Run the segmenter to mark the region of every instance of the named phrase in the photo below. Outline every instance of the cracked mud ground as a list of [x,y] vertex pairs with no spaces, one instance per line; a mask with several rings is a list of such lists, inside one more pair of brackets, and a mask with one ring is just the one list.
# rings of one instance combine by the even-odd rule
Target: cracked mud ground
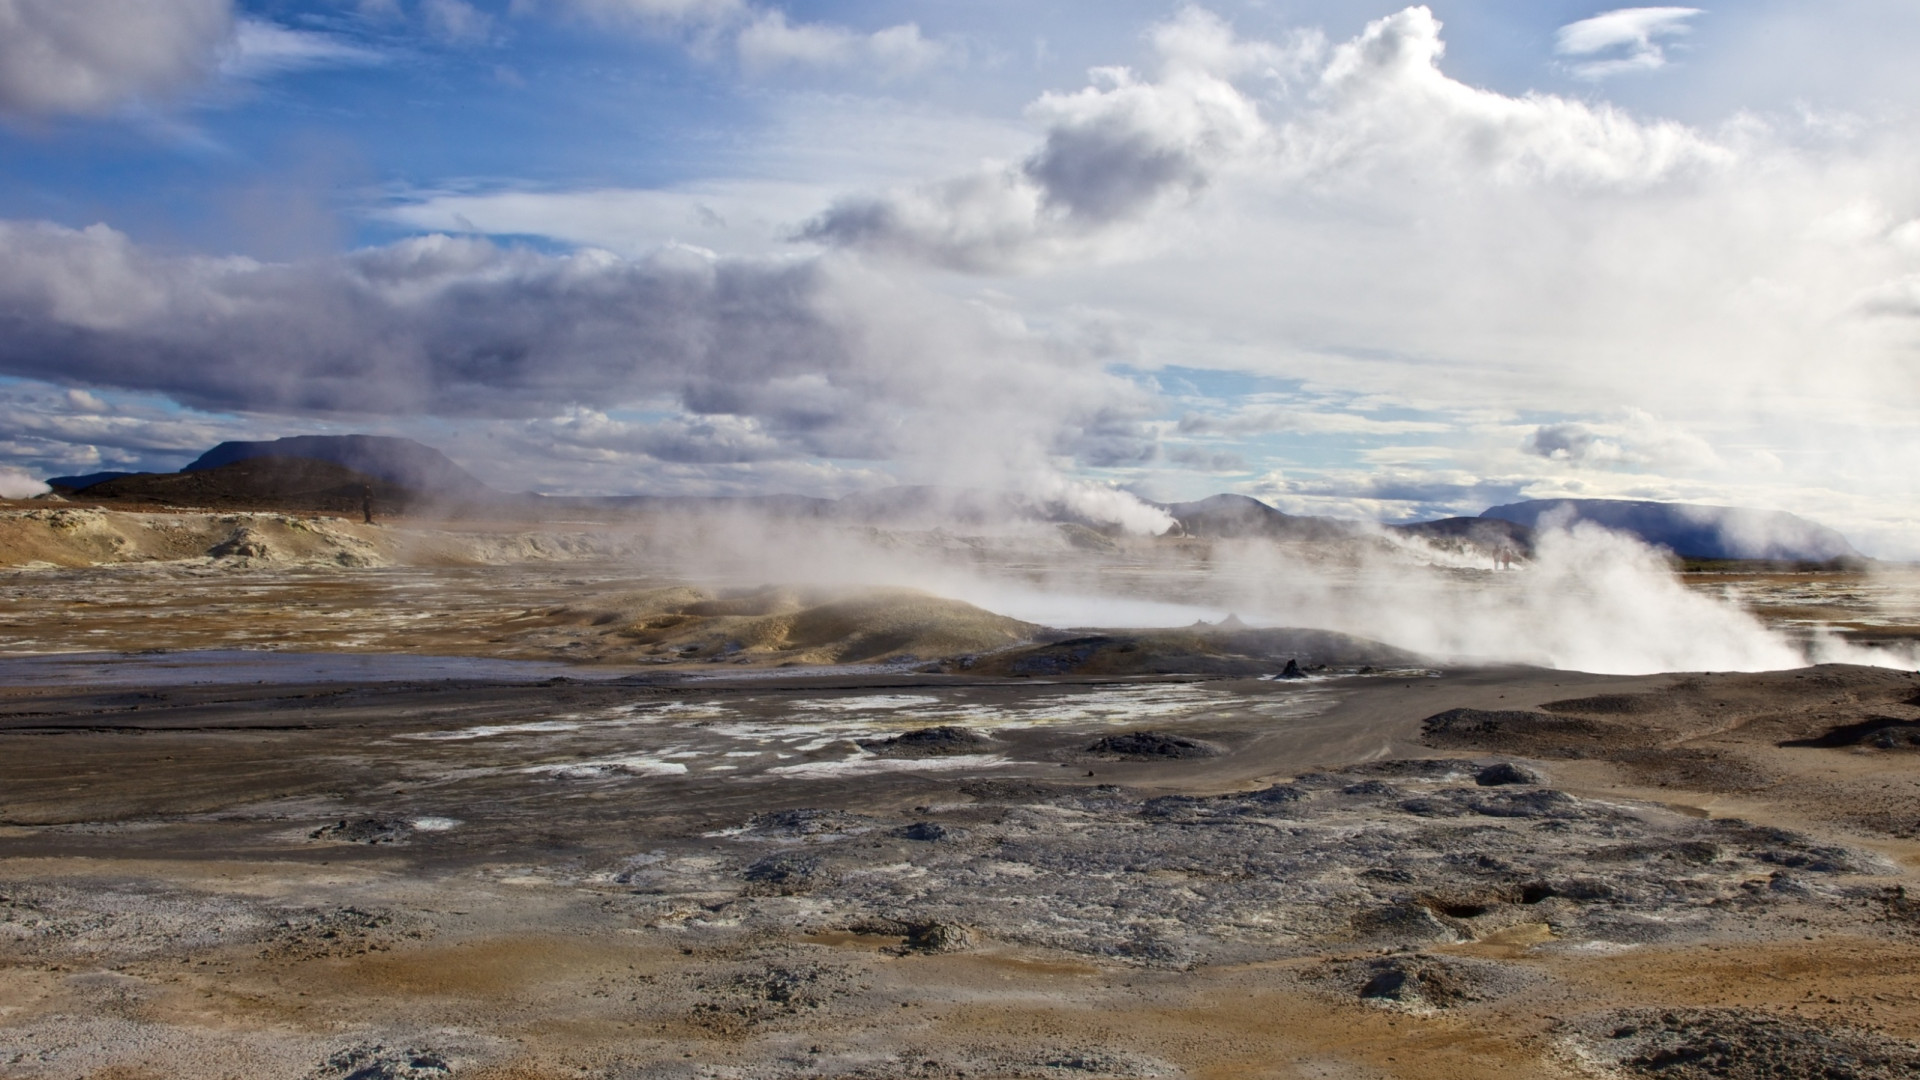
[[1833,667],[1792,673],[1611,678],[1521,670],[1408,671],[1304,680],[1033,681],[916,674],[507,684],[467,682],[13,689],[0,703],[0,1075],[30,1077],[1149,1077],[1896,1077],[1920,1070],[1920,753],[1904,735],[1920,717],[1920,679],[1900,672]]

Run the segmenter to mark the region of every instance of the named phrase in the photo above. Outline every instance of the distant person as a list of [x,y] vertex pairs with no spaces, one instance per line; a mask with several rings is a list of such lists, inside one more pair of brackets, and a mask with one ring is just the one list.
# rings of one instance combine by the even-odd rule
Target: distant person
[[375,523],[373,507],[373,490],[370,484],[365,484],[362,491],[362,506],[364,523],[370,525]]

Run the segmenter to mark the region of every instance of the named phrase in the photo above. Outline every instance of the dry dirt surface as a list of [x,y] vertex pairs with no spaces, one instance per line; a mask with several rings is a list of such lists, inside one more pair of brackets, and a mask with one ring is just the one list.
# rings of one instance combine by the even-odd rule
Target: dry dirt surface
[[0,704],[0,1075],[38,1078],[1023,1077],[1611,1078],[1906,1077],[1920,1064],[1920,900],[1913,887],[1920,752],[1908,743],[1920,678],[1845,666],[1759,676],[1598,677],[1526,670],[1395,670],[1289,679],[995,678],[961,672],[739,673],[703,666],[602,679],[250,682],[241,659],[220,683],[148,682],[103,660],[96,686],[16,685]]

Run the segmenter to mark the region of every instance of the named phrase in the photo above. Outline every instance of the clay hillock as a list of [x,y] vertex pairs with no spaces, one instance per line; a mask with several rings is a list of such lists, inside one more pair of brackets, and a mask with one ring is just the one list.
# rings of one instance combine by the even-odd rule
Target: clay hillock
[[1183,535],[1196,538],[1229,539],[1261,538],[1294,541],[1330,541],[1351,539],[1363,534],[1365,528],[1357,523],[1322,517],[1289,515],[1247,495],[1218,494],[1198,501],[1168,504],[1163,507],[1178,522]]
[[727,661],[788,665],[922,661],[987,653],[1033,641],[1042,628],[956,601],[908,588],[839,589],[780,587],[718,591],[688,586],[673,586],[622,594],[553,612],[548,626],[529,632],[535,639],[561,638],[580,643],[569,651],[598,658],[647,657],[665,661]]
[[990,738],[967,728],[953,725],[941,725],[918,729],[884,739],[859,739],[854,741],[863,749],[883,757],[907,758],[945,757],[990,752],[994,744]]
[[1182,628],[1091,632],[1012,650],[975,660],[967,669],[986,674],[1021,677],[1073,675],[1117,676],[1164,675],[1280,676],[1291,663],[1298,672],[1350,673],[1367,668],[1415,667],[1424,662],[1418,655],[1367,639],[1330,631],[1288,628],[1265,629],[1229,628],[1203,625]]

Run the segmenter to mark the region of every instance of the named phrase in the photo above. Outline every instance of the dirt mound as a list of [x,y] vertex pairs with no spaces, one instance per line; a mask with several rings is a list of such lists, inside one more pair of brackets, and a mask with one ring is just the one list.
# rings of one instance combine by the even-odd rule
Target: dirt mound
[[1307,974],[1308,981],[1330,984],[1369,1002],[1392,1004],[1414,1009],[1444,1009],[1464,1003],[1496,999],[1522,991],[1538,980],[1523,970],[1487,961],[1415,953],[1370,959],[1334,960]]
[[1879,750],[1920,750],[1920,721],[1906,720],[1882,716],[1874,716],[1858,723],[1839,725],[1818,736],[1783,741],[1778,744],[1783,747],[1802,747],[1835,748],[1858,747]]
[[1175,629],[1114,632],[1080,636],[1015,650],[975,663],[969,670],[990,674],[1014,676],[1191,674],[1245,676],[1279,676],[1288,671],[1355,671],[1363,667],[1406,667],[1422,663],[1416,655],[1370,640],[1327,631],[1299,629],[1255,629],[1197,626]]
[[1889,1080],[1920,1075],[1920,1045],[1879,1035],[1746,1010],[1681,1008],[1659,1011],[1645,1009],[1614,1012],[1573,1026],[1572,1041],[1590,1056],[1633,1075],[1680,1080],[1771,1080],[1782,1077],[1832,1078],[1839,1080]]
[[1031,641],[1041,628],[957,601],[906,588],[874,588],[836,591],[779,587],[721,592],[689,587],[674,587],[617,595],[589,606],[564,609],[559,620],[589,629],[596,656],[615,658],[635,652],[668,659],[793,664],[833,664],[936,659],[992,652]]
[[1539,707],[1547,712],[1591,715],[1642,715],[1658,711],[1661,703],[1654,696],[1642,694],[1608,694],[1574,699],[1567,699],[1545,703]]
[[1200,741],[1180,736],[1148,731],[1141,731],[1101,737],[1087,748],[1089,753],[1135,759],[1177,759],[1213,757],[1218,755],[1218,749]]
[[903,758],[922,758],[982,753],[991,745],[991,740],[980,734],[963,727],[945,725],[915,730],[888,739],[868,739],[856,740],[857,744],[870,752],[884,757]]
[[1541,712],[1455,708],[1426,718],[1422,723],[1423,741],[1432,746],[1454,748],[1470,747],[1537,756],[1559,756],[1570,747],[1598,746],[1627,733],[1603,722],[1557,716]]

